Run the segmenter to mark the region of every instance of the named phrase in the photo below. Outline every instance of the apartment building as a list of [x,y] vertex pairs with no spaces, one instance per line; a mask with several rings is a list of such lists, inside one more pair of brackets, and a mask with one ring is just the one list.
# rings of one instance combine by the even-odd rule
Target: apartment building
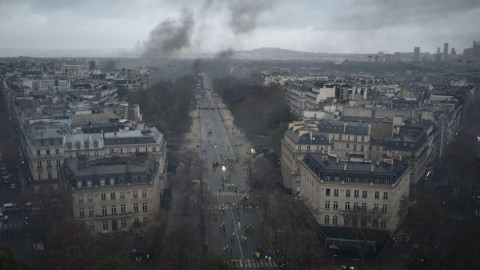
[[399,225],[402,217],[397,216],[401,199],[409,194],[410,170],[408,162],[404,161],[392,160],[388,163],[382,162],[377,165],[364,162],[339,161],[320,154],[306,154],[300,165],[300,197],[311,210],[318,223],[325,226],[346,227],[363,227],[393,232]]
[[303,159],[304,155],[308,153],[327,153],[330,149],[330,144],[326,133],[318,131],[318,120],[311,119],[304,121],[291,123],[288,130],[285,132],[284,137],[281,141],[281,155],[280,159],[281,165],[281,169],[283,180],[283,184],[286,189],[290,191],[297,192],[299,187],[300,179],[300,166],[299,162]]
[[166,166],[165,161],[166,143],[161,133],[154,127],[147,127],[145,124],[121,120],[120,122],[101,126],[109,132],[95,130],[93,127],[88,126],[71,130],[67,126],[60,123],[55,123],[41,122],[32,124],[27,133],[25,145],[29,170],[33,181],[35,190],[58,188],[59,173],[59,169],[63,164],[64,160],[83,156],[95,158],[118,156],[127,156],[133,153],[148,153],[153,155],[158,160],[158,164],[162,169]]
[[152,155],[145,153],[137,153],[127,157],[109,157],[93,159],[83,156],[66,160],[63,166],[61,175],[73,198],[73,212],[74,218],[84,221],[92,232],[106,233],[121,230],[127,230],[147,226],[148,222],[160,210],[160,200],[165,184],[165,172],[159,168],[158,160]]

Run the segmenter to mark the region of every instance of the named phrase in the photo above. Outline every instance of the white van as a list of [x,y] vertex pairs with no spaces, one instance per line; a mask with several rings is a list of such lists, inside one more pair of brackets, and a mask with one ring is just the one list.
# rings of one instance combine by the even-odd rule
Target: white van
[[18,205],[15,203],[5,203],[3,206],[3,212],[12,211],[14,211],[18,210]]

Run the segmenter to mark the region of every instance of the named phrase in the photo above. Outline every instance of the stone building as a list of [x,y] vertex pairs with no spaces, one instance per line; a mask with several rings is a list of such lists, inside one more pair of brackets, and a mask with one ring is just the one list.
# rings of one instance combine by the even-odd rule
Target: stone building
[[318,223],[327,226],[338,226],[355,227],[359,226],[393,232],[399,225],[402,217],[397,216],[401,199],[409,194],[410,170],[408,162],[390,159],[390,163],[381,162],[377,165],[363,162],[338,161],[321,154],[306,154],[300,165],[300,197],[311,210]]

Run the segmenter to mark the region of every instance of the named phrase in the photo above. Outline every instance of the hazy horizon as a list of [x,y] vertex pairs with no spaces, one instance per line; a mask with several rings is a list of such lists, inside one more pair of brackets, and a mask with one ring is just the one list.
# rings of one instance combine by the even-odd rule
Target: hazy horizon
[[413,52],[414,47],[419,46],[422,52],[434,53],[439,46],[443,52],[443,43],[449,43],[449,52],[452,47],[459,53],[472,46],[472,41],[480,39],[474,25],[480,24],[480,2],[470,0],[418,1],[371,0],[359,2],[348,0],[332,2],[326,1],[274,1],[232,0],[226,1],[212,0],[198,1],[186,0],[173,2],[148,0],[134,1],[123,0],[117,1],[103,0],[67,1],[53,0],[41,1],[27,0],[23,1],[0,1],[0,35],[2,39],[0,46],[0,55],[4,55],[6,51],[29,51],[114,50],[126,50],[147,56],[166,56],[188,54],[215,53],[230,50],[251,50],[261,48],[276,48],[315,53],[348,53],[363,54],[405,52]]

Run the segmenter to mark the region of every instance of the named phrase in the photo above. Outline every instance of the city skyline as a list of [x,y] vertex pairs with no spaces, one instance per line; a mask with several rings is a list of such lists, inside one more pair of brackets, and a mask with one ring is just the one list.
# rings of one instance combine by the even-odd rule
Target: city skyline
[[248,50],[265,47],[270,47],[309,52],[342,53],[413,52],[413,48],[419,46],[421,53],[427,52],[434,53],[436,48],[448,43],[460,53],[479,37],[473,26],[480,23],[480,3],[468,0],[458,1],[425,1],[421,3],[414,1],[364,1],[357,3],[352,1],[324,2],[303,1],[299,3],[291,1],[193,1],[188,0],[175,2],[146,0],[138,1],[85,1],[79,2],[50,0],[44,1],[0,2],[0,32],[3,41],[0,47],[0,55],[7,50],[71,50],[124,49],[150,56],[167,56],[188,53],[212,53],[229,50]]

